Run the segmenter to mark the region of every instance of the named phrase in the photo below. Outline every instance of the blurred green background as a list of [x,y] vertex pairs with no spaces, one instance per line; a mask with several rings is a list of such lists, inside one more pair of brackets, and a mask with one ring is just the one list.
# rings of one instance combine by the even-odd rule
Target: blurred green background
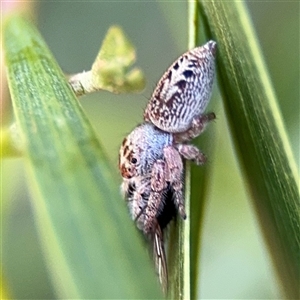
[[[36,4],[37,25],[59,64],[66,73],[73,73],[90,69],[105,34],[109,27],[114,24],[120,25],[136,48],[138,60],[136,64],[144,70],[147,80],[147,87],[141,95],[115,95],[107,92],[103,92],[80,98],[81,102],[117,172],[117,161],[119,146],[123,138],[138,123],[142,121],[143,110],[158,80],[165,70],[187,47],[187,4],[183,2],[151,2],[147,1],[133,2],[49,2],[42,1]],[[206,134],[207,145],[203,145],[203,150],[209,157],[209,165],[212,169],[209,187],[209,194],[205,212],[201,256],[199,294],[202,299],[212,298],[221,299],[226,298],[269,299],[280,298],[280,293],[271,262],[264,244],[254,211],[242,178],[231,142],[221,99],[216,88],[209,108],[217,113],[217,121],[212,124]],[[5,159],[2,168],[2,261],[5,286],[11,298],[28,299],[46,299],[55,298],[55,292],[50,281],[39,243],[30,203],[30,197],[26,182],[26,173],[21,159]],[[296,2],[252,2],[248,1],[247,5],[254,24],[265,60],[280,106],[294,154],[299,165],[299,26],[299,14],[300,4]]]

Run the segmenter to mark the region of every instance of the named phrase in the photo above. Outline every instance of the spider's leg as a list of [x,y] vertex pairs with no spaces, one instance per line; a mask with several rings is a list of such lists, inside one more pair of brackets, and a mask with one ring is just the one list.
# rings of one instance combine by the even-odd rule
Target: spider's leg
[[158,223],[156,222],[155,230],[153,236],[153,253],[156,270],[158,274],[160,283],[161,283],[164,294],[167,294],[168,286],[168,279],[167,264],[165,252],[164,245],[163,233]]
[[191,125],[186,131],[179,133],[174,134],[174,138],[176,143],[180,143],[188,141],[190,141],[200,135],[206,128],[209,122],[215,119],[216,118],[215,114],[213,112],[203,115],[199,115],[195,117],[192,121]]
[[169,181],[172,188],[173,188],[174,194],[174,198],[175,204],[181,217],[184,219],[186,218],[186,214],[184,205],[183,186],[182,179],[183,169],[183,165],[182,160],[179,153],[176,148],[173,147],[173,146],[169,146],[164,148],[164,155],[166,162],[167,167],[166,169],[167,181]]
[[137,222],[139,218],[143,215],[145,211],[147,206],[145,204],[142,208],[140,205],[140,211],[136,216],[134,220],[136,222]]
[[143,230],[145,217],[145,212],[147,205],[149,195],[151,190],[150,185],[150,181],[149,183],[150,178],[136,177],[130,180],[123,180],[121,187],[122,192],[124,195],[130,211],[132,218],[136,224],[139,229]]
[[188,160],[192,160],[194,162],[198,165],[201,165],[205,163],[207,159],[206,157],[196,146],[188,144],[178,144],[174,146],[178,149],[178,151],[184,158]]
[[164,191],[167,186],[165,175],[165,162],[162,160],[157,160],[154,164],[152,168],[151,177],[151,190],[147,206],[145,215],[144,232],[147,234],[155,230],[154,225],[159,207],[161,203]]

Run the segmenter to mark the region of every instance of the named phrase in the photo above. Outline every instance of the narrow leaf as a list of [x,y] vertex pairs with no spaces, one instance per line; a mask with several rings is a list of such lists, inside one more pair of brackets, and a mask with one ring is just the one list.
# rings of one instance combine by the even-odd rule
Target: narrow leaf
[[114,298],[161,298],[159,286],[149,259],[141,243],[133,224],[128,215],[125,203],[120,199],[117,181],[98,140],[75,96],[44,42],[35,28],[21,17],[11,15],[6,21],[4,28],[4,43],[10,90],[12,98],[15,116],[28,173],[28,180],[32,193],[32,201],[35,211],[38,229],[45,252],[45,256],[58,296],[62,298],[93,299]]
[[287,296],[294,299],[299,298],[300,260],[300,212],[298,179],[297,170],[274,94],[250,20],[243,2],[239,1],[201,1],[202,11],[209,31],[218,44],[218,72],[226,109],[237,151],[245,176],[245,182],[248,186],[266,239],[276,268]]

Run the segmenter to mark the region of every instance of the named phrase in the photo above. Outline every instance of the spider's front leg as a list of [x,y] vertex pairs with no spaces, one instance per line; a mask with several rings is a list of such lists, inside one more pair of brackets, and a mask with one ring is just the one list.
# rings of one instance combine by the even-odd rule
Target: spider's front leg
[[174,201],[180,215],[184,219],[186,219],[186,214],[184,205],[183,186],[182,180],[183,170],[183,163],[179,153],[176,148],[172,146],[168,146],[164,148],[164,155],[166,162],[166,173],[167,177],[166,179],[170,184],[173,189],[174,193]]
[[161,285],[162,285],[163,291],[166,295],[168,288],[168,278],[167,263],[164,246],[164,242],[163,233],[158,223],[157,223],[155,227],[153,238],[153,252],[156,269],[158,274]]
[[154,164],[152,168],[151,177],[151,190],[146,210],[145,216],[144,231],[147,234],[153,232],[156,222],[156,218],[161,202],[163,198],[163,191],[167,188],[166,175],[166,163],[162,160],[157,160]]

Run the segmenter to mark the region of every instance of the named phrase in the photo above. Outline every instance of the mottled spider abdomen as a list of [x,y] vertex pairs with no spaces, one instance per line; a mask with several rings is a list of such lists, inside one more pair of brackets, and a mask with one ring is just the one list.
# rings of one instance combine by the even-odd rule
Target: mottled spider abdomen
[[177,59],[165,73],[160,80],[146,108],[144,115],[144,121],[151,122],[163,131],[175,133],[183,132],[190,128],[194,119],[202,114],[206,108],[211,96],[213,82],[215,70],[215,64],[216,42],[210,41],[204,45],[193,49],[185,53]]

